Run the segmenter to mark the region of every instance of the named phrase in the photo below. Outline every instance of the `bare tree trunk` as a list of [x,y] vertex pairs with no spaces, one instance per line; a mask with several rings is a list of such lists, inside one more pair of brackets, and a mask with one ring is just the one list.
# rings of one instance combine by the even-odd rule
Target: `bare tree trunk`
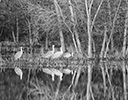
[[16,17],[16,28],[17,38],[17,42],[19,42],[19,26],[18,23],[19,25],[18,18],[19,17]]
[[72,37],[75,48],[75,50],[78,54],[78,50],[77,45],[75,39],[74,33],[72,33]]
[[[88,40],[88,58],[91,58],[92,56],[92,39],[90,30],[91,26],[91,18],[90,13],[91,15],[91,10],[90,9],[92,8],[90,6],[91,4],[89,5],[87,1],[88,0],[85,0],[85,4],[87,17],[87,26]],[[88,78],[87,87],[86,96],[86,100],[90,100],[90,90],[91,86],[92,72],[92,68],[91,63],[92,62],[88,63]],[[92,4],[93,3],[93,0],[92,0]],[[89,8],[89,7],[90,7],[90,8]]]
[[[77,18],[76,18],[77,17],[77,12],[76,11],[72,12],[73,13],[74,13],[73,16],[71,16],[72,17],[72,20],[74,18],[74,20],[73,20],[73,31],[74,31],[74,34],[76,39],[77,45],[80,54],[82,54],[82,50],[81,50],[81,43],[80,43],[79,35],[78,35],[77,29],[76,30]],[[70,0],[69,0],[70,1]],[[71,7],[72,7],[72,6]],[[72,8],[73,9],[73,8]]]
[[[78,48],[80,54],[83,55],[82,53],[82,49],[80,41],[79,36],[77,32],[76,26],[77,22],[77,14],[78,16],[77,10],[76,12],[74,8],[74,25],[75,31],[76,40]],[[76,0],[75,0],[76,6],[77,8],[77,5]],[[72,9],[73,9],[73,7],[71,5]],[[68,0],[70,1],[72,0]],[[72,3],[70,4],[72,5]],[[75,21],[76,21],[76,22],[75,23]]]
[[[76,27],[77,19],[76,21],[77,17],[76,19],[76,13],[74,11],[72,6],[70,5],[72,5],[71,0],[68,1],[68,2],[70,6],[69,7],[71,15],[71,20],[73,23],[73,35],[75,35],[75,37],[77,45],[77,53],[80,54],[78,53],[82,54],[81,45],[79,38],[79,36],[77,32]],[[73,88],[75,89],[77,85],[81,72],[81,67],[79,67],[77,73],[74,86]]]
[[65,51],[65,46],[63,34],[61,28],[59,28],[59,32],[60,36],[61,45],[63,48],[64,53]]
[[114,48],[114,43],[113,36],[112,34],[111,41],[111,49],[113,52]]
[[[127,53],[125,53],[127,57],[128,55],[128,45],[127,48],[125,52]],[[127,28],[128,28],[127,24],[125,24],[125,30],[127,33]],[[128,10],[126,13],[126,18],[128,18]],[[127,74],[128,72],[128,65],[126,65],[126,66]],[[127,75],[127,87],[128,85],[128,74]],[[128,23],[128,19],[126,19],[125,23]],[[127,6],[128,5],[128,1],[126,1]],[[126,36],[127,36],[127,35],[126,34]],[[124,36],[124,38],[125,38],[125,37]]]
[[30,49],[30,54],[32,57],[32,44],[33,46],[32,35],[31,26],[31,22],[32,21],[28,20],[28,24],[29,32],[29,37]]
[[[88,1],[86,0],[85,0],[85,4],[87,17],[87,26],[88,40],[88,58],[92,58],[92,36],[91,35],[94,24],[99,11],[103,2],[103,0],[101,0],[101,1],[96,12],[94,17],[92,21],[91,20],[91,11],[93,3],[93,0]],[[93,62],[88,63],[88,80],[87,87],[86,98],[87,96],[86,100],[90,100],[90,89],[91,85],[92,73],[92,65],[90,64]]]
[[[104,58],[108,57],[107,56],[107,53],[109,49],[109,45],[112,37],[115,25],[115,23],[117,15],[121,2],[121,0],[120,1],[117,8],[113,21],[111,27],[112,27],[110,35],[107,43],[106,44],[106,48],[104,54]],[[111,89],[112,95],[113,100],[115,100],[114,94],[113,91],[113,87],[111,85]],[[108,2],[109,2],[109,1],[108,0]]]
[[[73,30],[72,37],[74,41],[74,43],[76,50],[77,54],[79,51],[79,49],[78,44],[80,47],[79,37],[77,32],[75,28],[75,22],[76,24],[74,17],[75,19],[73,8],[71,5],[72,5],[71,0],[69,0],[68,3],[69,3],[69,7],[71,15],[71,20],[73,23]],[[76,36],[76,40],[75,42],[75,38]],[[77,43],[77,44],[76,45],[76,43]]]
[[[127,9],[126,16],[125,25],[124,34],[124,38],[122,52],[123,50],[123,56],[125,59],[126,55],[125,57],[126,51],[126,43],[127,31],[128,27],[127,22],[128,24],[128,18],[127,20],[128,16],[128,11]],[[126,80],[126,65],[125,61],[123,61],[123,65],[122,69],[123,75],[123,81],[124,95],[124,99],[127,100],[127,93]]]
[[16,38],[14,33],[14,29],[15,28],[11,27],[12,33],[12,35],[14,43],[16,43]]
[[48,33],[46,33],[45,44],[45,49],[48,50]]
[[60,16],[61,18],[60,13],[58,6],[58,4],[57,0],[54,0],[55,9],[57,14],[57,17],[59,25],[58,27],[59,31],[60,39],[61,45],[63,49],[63,51],[65,51],[65,47],[63,34],[61,28],[61,23]]
[[[106,93],[106,87],[107,89],[106,84],[106,80],[105,75],[104,66],[102,60],[102,59],[100,61],[100,66],[102,73],[103,78],[104,90],[104,97]],[[104,53],[106,40],[106,36],[107,28],[105,27],[104,37],[102,45],[102,48],[100,54],[100,58],[102,58],[104,57],[103,55]]]
[[75,24],[74,27],[74,31],[75,35],[78,48],[80,54],[82,55],[81,44],[79,38],[79,36],[75,27]]
[[115,23],[119,9],[121,2],[121,0],[120,0],[118,6],[113,20],[111,32],[107,43],[106,46],[107,44],[104,56],[105,58],[107,55],[107,51],[108,53],[110,41],[112,37],[115,25]]
[[31,24],[29,20],[28,21],[29,34],[29,43],[32,44],[32,40],[31,31]]
[[[123,61],[123,65],[122,69],[123,75],[123,84],[124,92],[124,96],[125,100],[127,100],[127,93],[126,88],[127,90],[126,83],[126,74],[125,76],[126,72],[126,66],[125,61]],[[127,30],[125,28],[124,35],[125,38],[124,39],[122,51],[123,51],[123,57],[125,58],[126,44],[126,40]]]
[[[67,24],[65,21],[65,19],[63,15],[62,11],[59,5],[58,4],[58,8],[60,12],[60,14],[62,18],[64,24],[65,24],[72,36],[73,41],[75,48],[75,49],[78,54],[77,42],[76,44],[75,36],[71,29]],[[70,5],[69,8],[70,10]]]
[[94,57],[96,57],[96,53],[95,55],[96,51],[94,39],[92,39],[93,49],[93,51],[92,51],[94,54],[93,58]]
[[[112,18],[111,17],[112,13],[111,12],[110,0],[107,0],[108,7],[110,10],[108,11],[109,15],[109,26],[112,27]],[[113,35],[112,34],[111,41],[111,48],[113,52],[114,43],[113,39]],[[111,29],[110,28],[110,30],[111,30]]]

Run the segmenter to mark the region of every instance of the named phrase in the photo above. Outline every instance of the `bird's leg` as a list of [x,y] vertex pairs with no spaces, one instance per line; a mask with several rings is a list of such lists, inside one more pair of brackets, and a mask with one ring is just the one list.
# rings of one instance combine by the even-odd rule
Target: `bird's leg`
[[54,73],[52,73],[52,81],[54,81]]
[[60,75],[60,81],[62,81],[63,77],[62,79],[63,75]]

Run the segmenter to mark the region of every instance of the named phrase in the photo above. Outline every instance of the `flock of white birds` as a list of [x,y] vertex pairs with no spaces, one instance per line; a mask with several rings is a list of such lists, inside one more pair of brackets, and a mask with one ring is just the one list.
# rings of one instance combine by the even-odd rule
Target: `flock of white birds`
[[[63,56],[65,58],[69,58],[73,56],[73,53],[69,53],[69,52],[64,53],[62,47],[60,47],[60,51],[56,51],[55,53],[55,45],[52,45],[52,50],[47,52],[48,53],[42,54],[40,55],[44,58],[48,58],[55,59],[59,58]],[[53,68],[43,68],[43,72],[52,76],[52,81],[54,81],[54,77],[55,75],[59,77],[60,80],[62,80],[63,74],[71,74],[69,73],[73,74],[73,71],[69,69],[64,69],[60,71],[60,70]],[[24,48],[20,47],[20,51],[19,51],[14,55],[14,59],[17,60],[21,58],[23,54],[23,49]],[[15,69],[14,70],[17,75],[20,76],[21,81],[22,80],[23,72],[19,67],[15,67]]]
[[44,54],[43,52],[41,55],[43,58],[47,58],[56,59],[61,57],[68,58],[72,57],[73,56],[73,52],[71,53],[67,52],[65,53],[64,54],[63,49],[64,48],[60,47],[60,51],[55,52],[55,45],[52,45],[52,50],[47,52],[47,53]]

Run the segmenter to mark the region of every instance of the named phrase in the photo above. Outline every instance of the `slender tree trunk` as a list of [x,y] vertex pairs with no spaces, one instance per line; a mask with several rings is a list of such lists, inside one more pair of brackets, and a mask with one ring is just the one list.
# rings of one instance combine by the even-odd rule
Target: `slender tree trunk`
[[54,3],[57,16],[59,26],[58,26],[60,38],[61,45],[63,49],[64,52],[65,50],[65,48],[64,39],[61,27],[61,23],[60,16],[61,18],[60,13],[58,6],[58,4],[57,0],[54,0]]
[[72,37],[75,48],[75,50],[78,54],[78,49],[75,39],[74,33],[72,33]]
[[[71,13],[71,20],[73,22],[73,33],[72,33],[72,37],[74,41],[74,45],[75,45],[76,51],[78,53],[79,51],[78,45],[80,46],[79,37],[78,34],[75,28],[75,19],[74,20],[75,16],[74,15],[73,7],[71,6],[72,5],[71,0],[68,0],[68,3],[69,3],[70,14]],[[75,39],[76,36],[76,39]],[[75,41],[76,40],[76,41]]]
[[[107,0],[108,8],[109,9],[110,9],[108,12],[109,14],[109,26],[112,27],[112,21],[111,17],[112,13],[111,15],[111,8],[110,4],[110,0]],[[111,41],[111,48],[113,52],[114,43],[113,36],[112,34]],[[111,30],[111,29],[110,28],[110,30]]]
[[[88,40],[88,58],[92,58],[92,36],[91,35],[94,24],[99,11],[103,2],[103,0],[101,0],[101,1],[95,14],[93,20],[91,20],[91,12],[92,6],[94,1],[92,0],[88,0],[90,1],[85,0],[85,4],[87,17],[87,26]],[[87,87],[86,98],[87,96],[86,100],[90,100],[90,89],[91,85],[92,73],[92,67],[91,63],[92,63],[91,60],[89,64],[88,62],[88,80]]]
[[107,55],[107,51],[108,53],[110,41],[112,37],[114,29],[117,16],[119,9],[119,8],[121,4],[121,0],[120,0],[115,14],[112,24],[112,27],[110,35],[107,43],[105,44],[107,45],[105,51],[104,57],[108,56]]
[[16,38],[14,33],[14,29],[15,28],[11,27],[12,33],[12,35],[14,43],[16,43]]
[[[87,0],[85,0],[85,4],[87,17],[87,26],[88,40],[88,58],[92,58],[92,39],[90,30],[91,26],[91,18],[90,13],[91,15],[91,9],[90,11],[91,7],[89,10],[90,5],[88,4]],[[92,72],[92,68],[91,63],[92,62],[88,63],[88,78],[87,87],[86,96],[86,100],[90,100],[90,90],[91,86]],[[92,1],[93,1],[94,0],[92,0]]]
[[19,25],[18,18],[17,16],[16,18],[16,27],[17,31],[16,29],[17,37],[17,42],[19,42],[19,27],[18,23]]
[[[126,55],[126,43],[127,31],[128,27],[127,22],[128,24],[128,18],[127,20],[128,16],[128,11],[127,9],[126,14],[125,26],[124,33],[124,38],[122,52],[123,50],[123,56],[125,59]],[[123,65],[122,69],[123,75],[123,81],[124,95],[124,99],[127,100],[127,93],[126,80],[126,65],[125,61],[123,61]]]
[[[79,53],[82,54],[81,45],[79,38],[79,36],[76,29],[76,24],[77,22],[76,17],[76,13],[74,11],[73,7],[70,5],[72,5],[71,0],[68,1],[68,2],[70,6],[69,7],[71,15],[71,20],[73,23],[73,34],[75,37],[76,42],[77,44],[77,48],[76,46],[77,50],[76,48],[78,55]],[[81,67],[79,67],[77,73],[74,86],[73,88],[75,89],[77,85],[81,72]]]
[[[102,61],[102,58],[100,61],[100,66],[102,73],[103,78],[104,90],[104,97],[106,93],[106,87],[107,89],[106,84],[106,80],[105,76],[104,65]],[[100,58],[101,58],[105,57],[103,56],[105,48],[106,38],[106,36],[107,28],[105,27],[104,37],[102,45],[102,48],[100,54]]]
[[31,25],[30,21],[28,21],[29,33],[29,43],[32,44],[32,40],[31,31]]
[[92,57],[96,57],[96,51],[94,39],[92,39],[93,49],[93,51],[92,51],[94,54],[94,56]]
[[[59,5],[58,4],[58,8],[60,12],[60,14],[62,18],[64,24],[65,24],[72,36],[73,41],[75,48],[75,49],[78,54],[77,42],[76,44],[75,36],[73,32],[70,27],[69,27],[65,21],[65,19],[63,15],[62,11]],[[71,8],[69,5],[69,10]]]
[[28,20],[29,33],[29,37],[30,49],[30,54],[32,57],[32,44],[33,46],[32,36],[31,25],[31,21]]
[[[75,30],[74,31],[77,43],[78,49],[80,54],[82,55],[81,44],[79,38],[79,36],[77,32],[76,28],[73,29]],[[74,27],[76,26],[74,24]]]
[[46,33],[45,44],[45,49],[48,50],[48,33]]
[[[120,0],[117,8],[116,11],[114,18],[112,22],[112,25],[110,24],[112,28],[110,31],[111,31],[110,35],[108,39],[108,42],[106,43],[106,47],[104,55],[104,59],[105,58],[107,57],[107,53],[109,49],[109,45],[112,37],[115,25],[115,23],[119,9],[121,2],[121,0]],[[115,100],[114,93],[112,93],[112,96],[113,100]],[[113,92],[113,87],[111,87],[111,92]],[[109,3],[110,1],[107,2]],[[108,5],[109,5],[109,4],[108,4]]]
[[[72,17],[74,18],[73,23],[73,27],[74,33],[76,40],[78,49],[80,54],[82,54],[81,45],[78,33],[76,27],[77,21],[77,17],[76,19],[77,15],[77,12],[74,11],[74,13]],[[69,0],[69,1],[70,1],[71,0]]]
[[[127,34],[128,25],[126,23],[128,23],[128,18],[127,20],[128,16],[128,10],[126,13],[125,27],[125,31]],[[128,47],[127,45],[126,53],[125,54],[127,58],[128,55]],[[126,88],[128,86],[128,73],[127,75],[127,85]],[[126,65],[126,66],[127,74],[128,72],[128,65]],[[126,1],[126,5],[128,5],[128,1]],[[126,36],[127,36],[127,35],[126,34]],[[124,38],[125,38],[125,37],[124,36]]]
[[[124,96],[125,100],[127,100],[127,93],[126,88],[127,90],[126,83],[126,66],[125,61],[123,61],[123,65],[122,69],[123,75],[123,84],[124,92]],[[124,35],[125,38],[124,39],[122,51],[123,51],[123,57],[125,58],[126,44],[126,37],[127,33],[125,32],[127,32],[125,28]]]
[[[77,21],[77,15],[79,15],[79,14],[76,10],[75,8],[74,11],[74,22],[75,34],[77,44],[78,48],[80,54],[83,55],[82,53],[82,49],[79,37],[76,27]],[[76,3],[76,8],[77,6],[76,0],[73,1]],[[70,2],[72,1],[70,0],[69,0]],[[71,5],[72,9],[74,8],[72,7]],[[71,4],[72,6],[72,3]],[[75,23],[75,21],[76,21],[76,22]]]
[[65,53],[65,47],[63,34],[61,28],[59,28],[60,40],[62,48],[63,46],[63,50]]

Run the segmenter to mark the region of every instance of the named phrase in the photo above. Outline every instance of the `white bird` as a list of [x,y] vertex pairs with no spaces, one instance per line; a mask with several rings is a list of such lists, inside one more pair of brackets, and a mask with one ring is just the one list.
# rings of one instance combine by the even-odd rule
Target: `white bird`
[[23,53],[22,47],[20,47],[20,51],[19,51],[14,55],[14,59],[17,60],[20,58],[22,58],[20,57],[24,54]]
[[73,52],[71,53],[67,52],[63,54],[64,59],[65,58],[69,58],[73,56]]
[[59,76],[60,80],[61,81],[62,81],[63,73],[60,71],[54,68],[52,68],[51,71],[57,76]]
[[43,58],[49,58],[54,54],[55,50],[54,46],[55,47],[56,46],[52,45],[52,50],[47,52],[47,53],[43,55]]
[[64,70],[63,68],[62,73],[67,74],[71,74],[69,73],[73,74],[73,70],[71,70],[67,68],[65,69]]
[[53,59],[55,59],[61,57],[63,53],[63,48],[61,46],[60,51],[55,52],[51,57]]
[[43,72],[52,76],[52,81],[54,81],[54,74],[52,70],[47,68],[43,68]]
[[17,75],[19,75],[21,80],[22,80],[23,73],[21,69],[17,67],[16,66],[14,70]]

